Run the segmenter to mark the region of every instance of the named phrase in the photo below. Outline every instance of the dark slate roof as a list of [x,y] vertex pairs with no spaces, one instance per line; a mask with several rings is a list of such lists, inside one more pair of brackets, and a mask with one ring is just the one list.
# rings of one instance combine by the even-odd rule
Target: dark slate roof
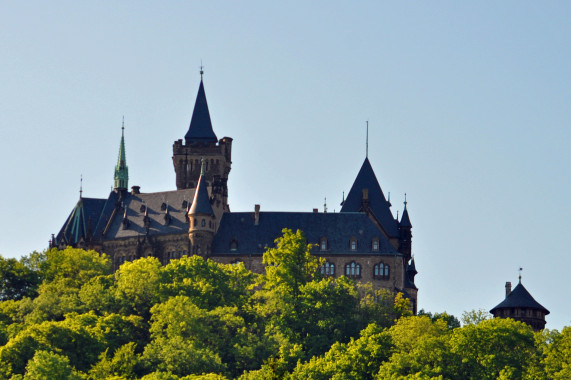
[[56,238],[57,243],[75,244],[82,238],[86,240],[90,229],[92,229],[92,234],[95,229],[96,224],[99,219],[102,210],[106,202],[106,199],[88,198],[81,197],[76,205],[70,214]]
[[390,204],[386,199],[381,188],[374,172],[368,158],[366,158],[341,209],[341,213],[350,212],[357,212],[362,211],[362,190],[368,188],[369,204],[371,209],[376,218],[381,224],[389,236],[394,237],[398,237],[398,223],[394,218],[390,209]]
[[[365,213],[314,213],[292,212],[259,212],[259,224],[255,225],[254,212],[223,213],[217,233],[214,238],[212,249],[213,255],[228,254],[262,254],[266,247],[273,247],[275,239],[282,235],[282,228],[288,228],[294,231],[298,229],[303,231],[309,243],[317,244],[323,236],[327,238],[328,246],[327,254],[371,254],[400,255],[376,227]],[[372,238],[379,238],[379,251],[372,251]],[[350,251],[350,241],[353,237],[357,239],[357,251]],[[230,251],[230,244],[234,239],[237,243],[238,247],[237,251]],[[320,248],[316,247],[314,252],[319,253]]]
[[192,205],[189,211],[189,214],[197,214],[214,215],[210,202],[205,180],[203,175],[201,174],[197,185],[197,189],[195,193],[193,198]]
[[[146,234],[145,219],[146,212],[150,220],[149,227],[149,235],[188,234],[189,225],[186,219],[187,206],[183,203],[189,204],[194,195],[194,189],[179,190],[164,192],[132,194],[124,191],[122,198],[118,198],[115,192],[112,192],[103,212],[97,228],[97,237],[106,240],[135,237]],[[109,225],[107,233],[103,236],[102,234],[112,214],[117,202],[120,202],[119,212],[115,214]],[[129,223],[127,228],[123,228],[123,221],[125,212]]]
[[498,309],[511,308],[526,308],[539,310],[543,311],[546,315],[549,314],[549,311],[536,301],[534,299],[526,289],[520,282],[505,299],[505,300],[489,311],[492,313]]
[[406,227],[411,228],[412,226],[406,206],[406,203],[404,209],[401,219],[401,220],[399,224],[400,227]]
[[205,93],[203,82],[201,80],[194,108],[188,131],[185,136],[185,141],[187,144],[217,142],[217,137],[213,130]]

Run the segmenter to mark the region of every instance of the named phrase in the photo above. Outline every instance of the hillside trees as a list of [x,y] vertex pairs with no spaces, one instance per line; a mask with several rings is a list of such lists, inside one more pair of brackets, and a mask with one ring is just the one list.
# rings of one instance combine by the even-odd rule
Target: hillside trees
[[369,284],[358,285],[346,277],[322,277],[319,272],[320,259],[310,254],[310,246],[301,232],[284,230],[283,235],[263,257],[268,266],[266,275],[253,274],[242,265],[223,265],[197,256],[181,258],[163,266],[156,258],[144,258],[124,264],[113,274],[108,258],[95,252],[74,249],[52,250],[10,263],[12,268],[27,268],[19,272],[24,278],[32,272],[38,282],[25,293],[0,302],[0,379],[82,378],[87,379],[244,379],[383,379],[387,378],[506,379],[568,378],[571,359],[571,329],[535,334],[524,324],[510,320],[488,320],[484,312],[467,313],[466,324],[460,328],[457,319],[444,313],[423,312],[412,317],[408,301],[402,295],[375,289]]

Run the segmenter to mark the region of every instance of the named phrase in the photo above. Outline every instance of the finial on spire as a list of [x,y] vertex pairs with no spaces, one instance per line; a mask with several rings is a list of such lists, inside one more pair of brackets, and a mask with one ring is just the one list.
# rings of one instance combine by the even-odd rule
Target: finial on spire
[[82,180],[83,182],[82,177],[82,173],[80,176],[80,198],[82,198]]
[[324,213],[327,213],[327,205],[326,196],[324,199]]
[[397,210],[396,220],[398,221],[399,217],[399,210]]
[[123,114],[122,121],[122,136],[124,136],[124,128],[125,130],[124,125],[124,116]]
[[519,269],[519,283],[521,283],[522,273],[523,269],[521,266]]
[[201,81],[202,81],[204,72],[204,67],[202,63],[202,59],[201,61],[200,68]]
[[404,201],[404,205],[406,209],[407,203],[407,196],[405,192],[404,196],[405,200]]
[[368,119],[366,122],[366,158],[368,158]]

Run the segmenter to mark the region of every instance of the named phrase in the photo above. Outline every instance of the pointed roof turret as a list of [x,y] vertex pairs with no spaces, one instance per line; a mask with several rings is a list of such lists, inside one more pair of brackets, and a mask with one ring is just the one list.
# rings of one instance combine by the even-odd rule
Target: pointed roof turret
[[216,135],[213,130],[207,102],[202,77],[202,69],[201,72],[201,79],[189,128],[185,136],[185,140],[186,144],[193,144],[198,143],[207,144],[212,142],[216,143],[218,140]]
[[399,237],[398,226],[390,210],[390,204],[386,199],[381,188],[368,158],[365,158],[361,168],[344,202],[340,212],[359,212],[364,211],[363,204],[363,193],[366,188],[368,204],[368,208],[382,225],[386,232],[391,236]]
[[194,196],[192,204],[188,213],[189,215],[200,214],[211,215],[215,215],[211,206],[206,183],[204,177],[205,172],[204,169],[204,161],[202,158],[202,163],[201,174],[199,178],[196,190]]
[[114,183],[114,190],[128,190],[128,168],[126,162],[125,146],[124,137],[124,120],[123,118],[122,129],[122,133],[118,158],[117,164],[115,168]]
[[409,215],[407,210],[407,206],[406,195],[405,193],[404,210],[401,219],[400,224],[399,222],[399,227],[404,227],[411,228],[412,226],[411,221],[410,223]]

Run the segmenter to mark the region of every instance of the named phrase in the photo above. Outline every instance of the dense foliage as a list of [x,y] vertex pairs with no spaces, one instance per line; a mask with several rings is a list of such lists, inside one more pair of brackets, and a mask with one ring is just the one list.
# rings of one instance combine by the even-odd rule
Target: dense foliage
[[534,333],[527,325],[508,319],[488,319],[484,313],[477,311],[465,313],[463,328],[457,319],[445,313],[422,312],[413,317],[403,296],[375,290],[369,285],[358,285],[348,278],[324,278],[319,275],[320,259],[310,254],[311,249],[302,233],[284,230],[284,235],[262,257],[267,267],[266,275],[253,274],[242,265],[223,265],[195,256],[172,261],[164,266],[154,257],[124,263],[115,274],[107,257],[96,252],[70,248],[32,254],[19,260],[0,258],[0,379],[235,379],[544,379],[571,379],[571,329]]

